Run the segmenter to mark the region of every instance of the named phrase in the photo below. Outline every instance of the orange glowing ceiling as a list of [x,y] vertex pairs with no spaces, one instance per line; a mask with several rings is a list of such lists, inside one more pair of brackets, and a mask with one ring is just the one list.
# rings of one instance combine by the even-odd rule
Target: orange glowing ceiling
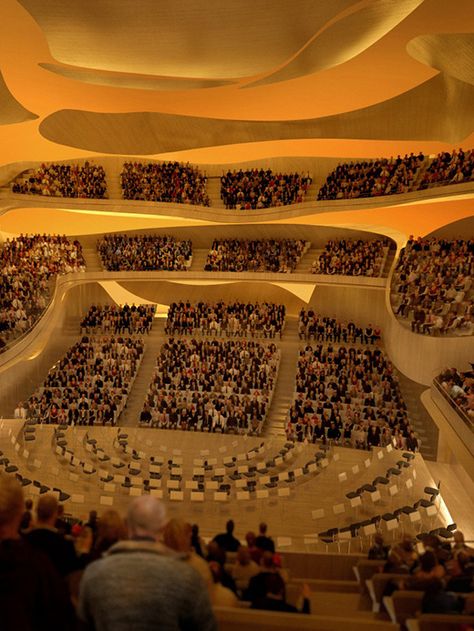
[[107,153],[145,155],[214,164],[282,155],[366,157],[421,150],[429,154],[455,145],[474,146],[474,7],[472,0],[456,0],[455,7],[444,0],[276,0],[271,3],[246,0],[225,3],[220,0],[88,0],[3,0],[0,10],[0,103],[1,164],[21,161],[66,159]]

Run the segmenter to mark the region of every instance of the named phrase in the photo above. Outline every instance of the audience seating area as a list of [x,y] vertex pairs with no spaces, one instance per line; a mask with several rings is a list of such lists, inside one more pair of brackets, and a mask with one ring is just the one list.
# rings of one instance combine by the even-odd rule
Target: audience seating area
[[97,247],[104,269],[108,271],[152,271],[156,270],[171,271],[185,271],[192,263],[192,244],[190,240],[178,240],[171,236],[145,235],[137,235],[133,236],[112,234],[114,235],[104,235],[98,242]]
[[383,275],[383,265],[388,253],[389,245],[389,239],[380,240],[376,239],[368,240],[349,240],[332,241],[327,243],[317,260],[313,262],[311,270],[312,274],[323,274],[378,277]]
[[16,238],[8,239],[0,245],[0,260],[2,271],[0,279],[0,347],[5,346],[5,341],[14,338],[23,333],[31,327],[47,306],[52,292],[51,281],[56,275],[84,271],[85,265],[81,246],[78,241],[71,241],[66,236],[44,235],[21,235]]
[[451,152],[442,152],[437,155],[426,170],[422,179],[419,185],[419,189],[425,189],[433,187],[466,182],[472,180],[474,163],[474,150],[465,151],[461,149],[457,150],[455,149]]
[[161,428],[183,429],[260,434],[272,396],[280,359],[280,352],[273,344],[265,345],[252,341],[187,340],[170,338],[163,346],[157,359],[156,370],[149,389],[141,420]]
[[106,424],[115,425],[122,411],[134,380],[144,351],[143,341],[139,338],[104,336],[85,337],[71,348],[59,362],[51,368],[42,386],[30,398],[26,406],[28,419],[37,423],[52,423],[82,425]]
[[82,198],[101,199],[107,197],[107,188],[105,172],[102,166],[86,162],[82,165],[72,164],[43,164],[37,169],[22,174],[13,181],[11,187],[13,193],[37,195],[52,197]]
[[248,272],[268,272],[287,273],[293,271],[301,258],[309,248],[310,243],[306,241],[290,239],[280,240],[269,239],[255,240],[245,240],[229,239],[223,240],[215,239],[208,255],[205,267],[205,271]]
[[142,334],[149,333],[152,325],[156,310],[156,305],[128,305],[126,304],[121,307],[114,305],[96,306],[92,306],[80,323],[81,333],[125,334]]
[[[347,347],[331,341],[314,345],[308,344],[300,350],[297,369],[294,402],[289,411],[287,430],[287,437],[301,441],[327,441],[362,449],[373,447],[392,445],[398,448],[418,451],[419,443],[410,424],[397,377],[390,361],[378,347]],[[361,332],[364,343],[374,342],[376,338]],[[320,337],[327,336],[322,332]]]
[[388,159],[384,158],[372,161],[369,160],[339,164],[336,169],[328,175],[318,194],[317,200],[351,199],[405,193],[412,190],[419,170],[425,159],[421,152],[418,156],[413,154]]
[[298,333],[300,339],[310,340],[312,337],[315,341],[324,342],[351,343],[353,344],[358,343],[367,345],[380,343],[381,339],[381,330],[378,326],[373,327],[370,323],[365,327],[357,325],[353,322],[342,322],[333,317],[318,315],[311,309],[302,308],[299,315],[298,326]]
[[448,368],[436,378],[438,382],[448,398],[452,400],[457,408],[461,411],[470,422],[474,430],[474,370],[464,373],[460,372],[455,368]]
[[127,200],[135,200],[209,206],[210,202],[206,189],[207,177],[198,168],[187,163],[169,162],[157,163],[125,162],[121,174],[122,197]]
[[285,306],[267,302],[257,303],[226,303],[220,301],[215,303],[207,302],[201,302],[194,304],[187,302],[172,303],[169,307],[166,326],[166,332],[170,335],[199,335],[236,337],[243,337],[247,336],[273,338],[277,335],[281,337],[285,324]]
[[273,207],[285,206],[290,204],[303,202],[307,191],[312,182],[309,172],[306,176],[297,173],[283,174],[285,173],[274,174],[271,169],[255,169],[249,170],[229,171],[221,176],[221,198],[226,208],[241,210],[262,209]]
[[474,263],[474,240],[445,240],[432,237],[415,239],[411,237],[405,247],[401,250],[397,266],[392,278],[392,303],[395,314],[410,323],[413,332],[422,334],[441,335],[474,335],[474,289],[472,285],[472,271]]

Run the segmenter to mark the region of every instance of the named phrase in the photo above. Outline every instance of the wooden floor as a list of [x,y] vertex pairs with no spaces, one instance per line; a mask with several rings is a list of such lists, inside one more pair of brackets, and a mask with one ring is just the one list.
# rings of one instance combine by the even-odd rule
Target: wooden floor
[[[299,551],[322,551],[326,546],[315,539],[315,534],[332,527],[342,527],[414,502],[424,496],[423,487],[435,485],[433,479],[422,457],[417,453],[413,465],[389,485],[397,484],[397,494],[390,498],[387,487],[381,487],[381,498],[375,504],[366,493],[359,508],[351,508],[345,494],[381,475],[401,457],[401,452],[380,450],[373,453],[337,447],[329,452],[327,467],[313,474],[303,476],[296,484],[280,484],[290,489],[290,497],[278,497],[273,489],[268,499],[237,500],[234,488],[226,503],[216,502],[211,491],[206,491],[204,503],[190,502],[190,490],[184,490],[184,501],[165,500],[171,516],[178,516],[200,525],[202,534],[209,537],[223,530],[227,518],[235,519],[237,536],[243,539],[247,531],[257,529],[260,521],[267,521],[272,536],[278,537],[278,548]],[[24,476],[52,487],[58,487],[75,497],[66,502],[66,511],[80,518],[86,517],[90,509],[105,510],[105,501],[124,514],[130,501],[129,491],[118,484],[113,492],[105,491],[97,473],[86,475],[80,467],[67,464],[55,452],[52,426],[37,426],[35,442],[24,443],[21,421],[5,420],[0,422],[0,444],[4,453]],[[178,456],[183,459],[183,480],[192,479],[193,459],[215,457],[221,466],[223,457],[245,453],[265,440],[265,453],[258,461],[267,460],[278,453],[285,441],[281,437],[256,438],[150,429],[126,428],[129,446],[142,452],[143,477],[148,478],[148,458],[152,455]],[[66,430],[67,445],[79,460],[92,463],[94,469],[109,468],[114,473],[111,465],[98,463],[85,448],[86,428],[78,427]],[[118,430],[113,428],[93,427],[87,432],[107,454],[129,463],[130,457],[115,447],[113,442]],[[279,472],[300,467],[314,457],[317,446],[300,444],[295,448],[291,460],[282,464]],[[414,532],[452,522],[442,501],[438,515],[414,526],[402,520],[403,530]],[[349,551],[349,543],[330,544],[332,550]],[[351,551],[356,552],[369,543],[353,540]],[[314,519],[317,509],[324,511],[324,516]],[[27,494],[32,494],[33,484],[24,488]],[[334,514],[335,504],[345,512]],[[399,530],[388,537],[401,536],[403,531]],[[166,473],[162,478],[166,498]]]

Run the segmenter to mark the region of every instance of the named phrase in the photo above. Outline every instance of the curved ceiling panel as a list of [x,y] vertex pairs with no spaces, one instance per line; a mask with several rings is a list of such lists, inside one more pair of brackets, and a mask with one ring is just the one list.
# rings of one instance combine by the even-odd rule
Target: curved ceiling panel
[[24,122],[30,120],[38,119],[38,116],[24,108],[13,96],[7,86],[4,80],[1,71],[0,74],[0,125],[6,125]]
[[74,110],[62,110],[47,117],[40,125],[40,132],[46,139],[62,144],[103,153],[149,155],[201,147],[284,139],[322,138],[442,140],[446,142],[459,142],[474,130],[474,86],[447,76],[440,75],[404,94],[377,105],[343,114],[316,119],[285,121],[246,121],[191,117],[149,112],[117,114],[104,114]]
[[474,34],[470,33],[462,33],[458,34],[442,34],[424,35],[411,40],[407,45],[407,50],[410,55],[419,61],[427,65],[437,69],[458,79],[474,85]]
[[175,91],[195,89],[202,89],[220,87],[232,84],[233,81],[205,79],[193,79],[166,77],[162,77],[94,70],[70,66],[63,66],[56,64],[40,63],[39,66],[49,71],[67,78],[85,83],[122,88],[163,91]]
[[302,52],[280,70],[260,80],[245,86],[247,88],[295,78],[303,75],[317,72],[348,61],[368,48],[395,27],[421,4],[425,0],[377,0],[355,12],[342,18],[324,29],[306,46]]
[[268,71],[284,63],[307,43],[319,29],[349,6],[357,4],[357,0],[294,0],[290,3],[286,0],[274,0],[270,3],[247,0],[236,2],[223,2],[219,0],[180,0],[140,0],[138,11],[136,3],[129,0],[82,0],[78,2],[59,0],[19,0],[23,7],[33,16],[45,33],[53,57],[62,63],[87,68],[175,77],[223,79],[249,76]]

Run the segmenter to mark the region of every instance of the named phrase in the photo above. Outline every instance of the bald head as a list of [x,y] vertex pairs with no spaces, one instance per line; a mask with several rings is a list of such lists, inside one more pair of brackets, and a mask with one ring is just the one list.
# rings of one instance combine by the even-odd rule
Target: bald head
[[167,522],[167,517],[165,505],[154,497],[148,496],[141,496],[132,502],[129,507],[127,517],[127,524],[130,537],[150,537],[154,539],[158,539],[164,528]]
[[18,529],[20,524],[24,508],[24,500],[22,488],[18,481],[13,477],[4,474],[0,474],[0,539],[5,538],[11,538],[17,536]]

